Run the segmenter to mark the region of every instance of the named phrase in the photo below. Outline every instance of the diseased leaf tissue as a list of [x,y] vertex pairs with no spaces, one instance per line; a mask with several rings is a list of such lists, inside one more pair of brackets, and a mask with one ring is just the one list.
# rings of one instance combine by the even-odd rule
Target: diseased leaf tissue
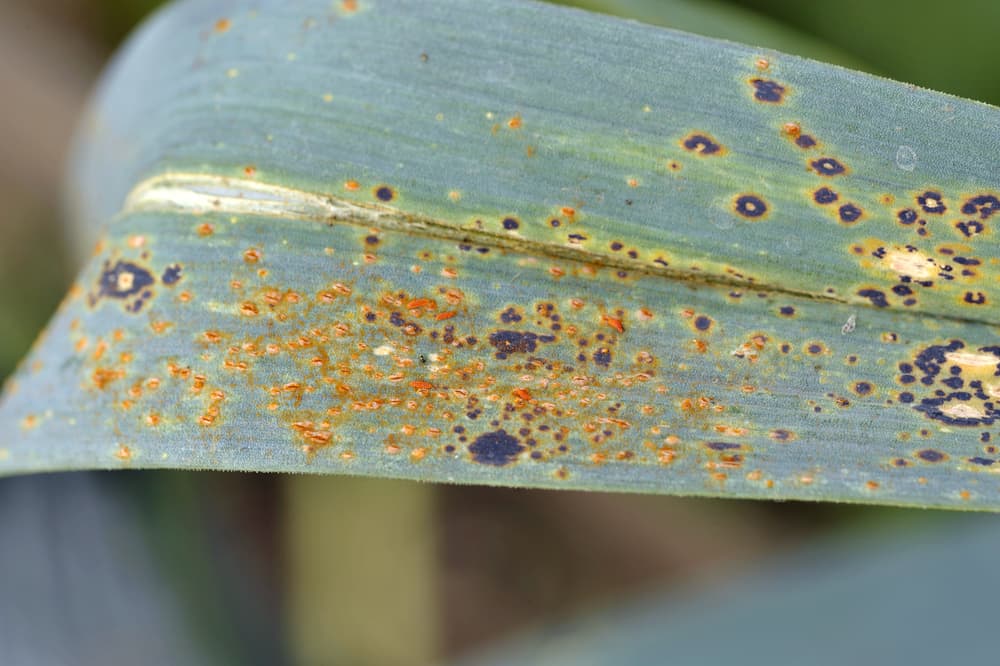
[[160,16],[132,43],[98,93],[79,152],[75,187],[87,220],[110,223],[58,315],[6,391],[0,414],[0,472],[132,466],[329,472],[482,483],[774,498],[805,498],[995,509],[1000,503],[995,422],[1000,414],[1000,338],[997,334],[1000,110],[788,56],[538,4],[410,3],[388,1],[345,3],[181,3]]

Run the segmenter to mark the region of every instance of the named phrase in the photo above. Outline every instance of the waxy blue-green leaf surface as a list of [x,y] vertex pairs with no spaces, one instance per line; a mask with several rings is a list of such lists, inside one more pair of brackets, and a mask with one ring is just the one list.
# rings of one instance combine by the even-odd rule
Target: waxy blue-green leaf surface
[[785,55],[535,3],[359,2],[179,3],[146,26],[112,66],[85,121],[72,184],[83,237],[102,238],[62,308],[7,390],[0,411],[0,472],[133,466],[326,472],[476,483],[771,498],[801,498],[993,509],[1000,505],[1000,459],[994,447],[1000,367],[996,328],[999,111],[995,108]]

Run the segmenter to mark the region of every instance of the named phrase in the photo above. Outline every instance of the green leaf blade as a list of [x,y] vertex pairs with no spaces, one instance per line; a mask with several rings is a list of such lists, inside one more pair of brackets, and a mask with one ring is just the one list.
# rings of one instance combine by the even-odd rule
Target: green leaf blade
[[[330,472],[494,484],[995,508],[997,489],[990,472],[994,353],[992,203],[996,190],[996,109],[800,59],[535,4],[487,7],[460,2],[410,6],[360,3],[356,13],[317,4],[313,15],[279,5],[229,15],[223,30],[205,5],[182,4],[149,28],[97,98],[97,131],[84,140],[76,191],[94,194],[83,207],[85,227],[119,212],[62,311],[4,399],[0,423],[9,440],[0,471],[135,466]],[[816,202],[822,187],[836,191],[837,202]],[[972,220],[983,228],[968,237],[957,225]],[[900,211],[914,209],[918,219],[904,225]]]

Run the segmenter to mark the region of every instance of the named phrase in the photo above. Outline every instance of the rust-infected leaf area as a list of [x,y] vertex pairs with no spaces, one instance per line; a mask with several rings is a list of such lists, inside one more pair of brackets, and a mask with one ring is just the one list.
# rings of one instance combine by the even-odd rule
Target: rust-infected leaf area
[[[23,372],[18,382],[51,386],[51,403],[21,402],[19,390],[10,392],[3,409],[26,424],[3,466],[29,470],[36,456],[47,461],[46,442],[73,440],[71,455],[139,466],[290,469],[551,486],[595,485],[648,491],[810,497],[835,487],[847,498],[879,493],[902,503],[963,476],[962,489],[975,499],[997,458],[988,433],[994,417],[990,395],[1000,391],[1000,356],[973,339],[989,340],[988,326],[928,321],[915,325],[906,314],[874,309],[857,314],[856,330],[844,335],[841,323],[857,313],[857,307],[762,290],[702,285],[602,265],[367,226],[363,220],[329,223],[217,211],[192,217],[166,204],[167,213],[136,212],[115,223],[130,231],[107,240],[35,353],[57,360]],[[140,311],[88,296],[108,281],[108,267],[160,275],[183,258],[183,280],[170,291],[160,289]],[[871,460],[872,423],[879,423],[879,456]],[[112,239],[137,234],[146,239],[140,249]],[[829,466],[830,451],[851,465]],[[944,340],[929,348],[910,338]],[[216,229],[209,237],[199,232],[204,223]]]
[[[498,7],[465,2],[407,5],[389,0],[377,3],[265,3],[229,12],[224,31],[192,5],[181,5],[125,59],[99,97],[82,144],[76,187],[104,238],[46,334],[5,392],[0,414],[0,472],[119,466],[276,470],[360,474],[478,483],[770,498],[800,498],[982,508],[1000,507],[1000,456],[995,447],[1000,361],[993,304],[1000,263],[992,236],[1000,211],[996,142],[998,110],[794,58],[521,1]],[[548,46],[570,23],[574,43],[608,45],[593,51]],[[148,100],[134,91],[148,84],[160,91]],[[519,34],[517,49],[501,36]]]

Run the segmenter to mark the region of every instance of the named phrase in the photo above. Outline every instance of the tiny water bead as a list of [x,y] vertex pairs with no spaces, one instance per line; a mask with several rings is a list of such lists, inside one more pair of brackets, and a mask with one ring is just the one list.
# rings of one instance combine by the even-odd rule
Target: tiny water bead
[[898,168],[905,171],[913,171],[917,164],[917,157],[916,153],[912,147],[906,145],[902,145],[897,148],[895,159],[895,163]]

